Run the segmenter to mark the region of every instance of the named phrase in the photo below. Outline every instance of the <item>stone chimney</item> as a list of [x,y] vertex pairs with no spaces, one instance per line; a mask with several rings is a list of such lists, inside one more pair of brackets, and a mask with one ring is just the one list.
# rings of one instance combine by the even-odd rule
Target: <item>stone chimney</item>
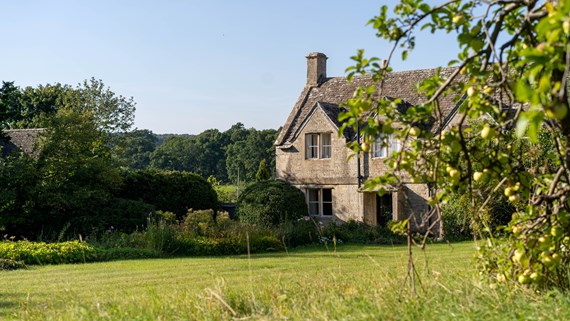
[[318,86],[323,83],[326,78],[326,64],[327,56],[322,53],[314,52],[308,54],[307,59],[307,86],[314,87]]

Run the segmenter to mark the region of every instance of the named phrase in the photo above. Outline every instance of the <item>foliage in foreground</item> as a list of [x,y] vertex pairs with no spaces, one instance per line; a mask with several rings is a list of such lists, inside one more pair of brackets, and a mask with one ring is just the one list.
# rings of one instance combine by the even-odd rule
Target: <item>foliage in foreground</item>
[[[480,268],[485,277],[494,281],[516,280],[522,284],[534,284],[538,287],[569,288],[570,250],[570,149],[569,72],[570,1],[531,0],[495,1],[471,0],[450,1],[433,6],[425,1],[402,0],[389,15],[387,6],[382,7],[379,15],[369,21],[379,36],[395,44],[386,61],[380,62],[378,58],[365,58],[362,50],[353,58],[355,65],[347,69],[350,79],[356,75],[369,75],[377,82],[376,86],[358,89],[346,105],[347,109],[340,117],[345,123],[341,129],[363,127],[364,140],[367,144],[382,136],[393,135],[404,142],[405,149],[390,156],[387,161],[395,171],[366,182],[366,188],[402,186],[405,177],[428,184],[435,190],[431,203],[435,210],[427,214],[441,219],[441,205],[457,193],[467,195],[470,213],[478,217],[489,216],[489,200],[502,192],[514,208],[510,222],[503,231],[509,233],[505,241],[495,239],[491,227],[485,226],[480,230],[489,241],[480,254]],[[458,33],[458,58],[448,64],[453,67],[445,77],[441,71],[417,83],[417,92],[423,96],[422,102],[401,112],[397,111],[401,100],[388,98],[382,94],[384,80],[395,49],[401,46],[403,61],[414,47],[417,29],[427,29],[434,33]],[[444,99],[450,99],[457,103],[458,123],[447,126],[440,102]],[[549,132],[553,149],[538,147],[541,127]],[[371,113],[383,116],[362,123],[363,116]],[[541,154],[545,162],[528,165],[528,161]],[[355,143],[351,146],[355,152],[362,152],[363,147]],[[525,151],[521,147],[528,140],[533,148]],[[483,121],[483,127],[472,127],[473,121]],[[439,234],[444,237],[445,225],[440,223]],[[426,130],[430,123],[442,127]]]

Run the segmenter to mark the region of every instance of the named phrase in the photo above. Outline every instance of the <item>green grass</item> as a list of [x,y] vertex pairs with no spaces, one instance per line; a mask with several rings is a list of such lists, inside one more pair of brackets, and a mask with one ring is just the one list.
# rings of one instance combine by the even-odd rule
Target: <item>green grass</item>
[[[218,200],[221,202],[226,203],[233,203],[237,202],[238,186],[236,185],[231,185],[227,184],[229,185],[219,185],[214,187],[215,190],[218,196]],[[240,191],[241,191],[245,188],[241,186]]]
[[0,318],[22,320],[226,320],[230,319],[267,320],[289,319],[298,320],[570,320],[570,297],[556,292],[539,295],[523,289],[501,287],[493,289],[473,277],[475,273],[472,261],[474,251],[472,242],[452,244],[429,245],[426,255],[428,259],[427,267],[422,253],[416,249],[416,261],[423,287],[418,286],[416,297],[404,283],[407,259],[405,246],[368,246],[342,245],[336,252],[328,251],[322,246],[307,247],[284,253],[241,256],[205,258],[150,259],[73,265],[46,266],[0,273]]

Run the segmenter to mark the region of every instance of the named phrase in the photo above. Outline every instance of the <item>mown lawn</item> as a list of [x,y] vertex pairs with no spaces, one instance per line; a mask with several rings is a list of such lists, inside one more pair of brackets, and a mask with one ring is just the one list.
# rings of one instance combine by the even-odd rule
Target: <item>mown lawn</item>
[[154,259],[71,265],[33,267],[27,270],[0,272],[0,319],[35,320],[226,320],[231,319],[256,320],[473,320],[570,320],[570,296],[554,292],[547,295],[537,295],[528,290],[501,287],[493,289],[476,279],[472,260],[475,244],[467,242],[449,245],[443,244],[430,245],[426,254],[428,265],[420,251],[416,249],[416,260],[422,284],[414,297],[404,282],[407,259],[405,246],[368,246],[342,245],[335,252],[322,246],[297,249],[289,252],[248,256],[198,258]]

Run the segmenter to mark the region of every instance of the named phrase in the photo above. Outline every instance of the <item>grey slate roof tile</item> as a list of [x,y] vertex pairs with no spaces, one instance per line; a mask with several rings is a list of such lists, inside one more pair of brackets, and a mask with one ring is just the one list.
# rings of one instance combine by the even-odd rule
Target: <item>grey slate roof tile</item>
[[8,140],[0,140],[0,146],[2,147],[1,156],[4,157],[16,150],[21,150],[25,153],[31,156],[35,155],[35,146],[36,140],[40,133],[44,131],[44,129],[16,129],[12,130],[5,130],[1,131],[8,137]]
[[[346,77],[336,77],[328,78],[317,87],[312,87],[306,86],[303,90],[277,139],[275,143],[277,146],[291,143],[293,137],[299,128],[305,121],[316,104],[319,102],[327,114],[340,128],[340,124],[338,121],[338,107],[352,97],[357,87],[361,86],[365,87],[374,85],[379,86],[368,76],[363,76],[359,77],[354,77],[352,82],[349,82]],[[386,75],[382,96],[392,98],[399,98],[406,102],[406,105],[416,105],[422,103],[426,97],[416,91],[415,84],[423,80],[436,74],[438,69],[425,69],[396,72],[392,72]],[[449,115],[453,110],[459,97],[450,95],[440,97],[439,102],[444,116]],[[455,70],[455,68],[441,68],[441,76],[445,78],[451,75]],[[461,81],[461,75],[456,81]]]

